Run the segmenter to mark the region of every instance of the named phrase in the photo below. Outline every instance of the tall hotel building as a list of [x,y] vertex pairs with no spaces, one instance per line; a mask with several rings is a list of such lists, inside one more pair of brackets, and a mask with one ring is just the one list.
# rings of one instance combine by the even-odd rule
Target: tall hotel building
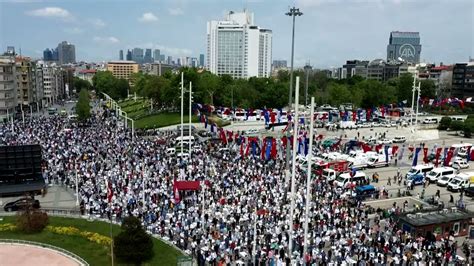
[[244,10],[243,12],[237,13],[230,11],[224,21],[211,21],[207,23],[207,59],[206,64],[208,70],[217,75],[229,75],[235,78],[266,77],[270,77],[271,73],[272,57],[272,31],[268,29],[264,29],[254,25],[254,15]]

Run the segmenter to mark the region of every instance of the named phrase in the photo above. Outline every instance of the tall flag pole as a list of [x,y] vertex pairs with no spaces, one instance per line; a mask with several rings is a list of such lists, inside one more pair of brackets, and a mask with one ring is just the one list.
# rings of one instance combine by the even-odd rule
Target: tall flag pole
[[304,249],[303,254],[304,264],[306,264],[306,259],[308,240],[308,233],[309,213],[309,209],[311,202],[311,195],[310,191],[311,187],[312,159],[313,138],[314,130],[314,97],[311,97],[310,122],[309,148],[308,155],[308,161],[307,159],[308,165],[307,173],[306,188],[305,204],[304,233]]
[[296,168],[297,146],[297,140],[299,123],[298,119],[299,99],[299,78],[297,75],[296,79],[295,98],[295,119],[293,119],[294,123],[293,136],[293,147],[292,162],[291,185],[291,191],[290,195],[291,201],[290,208],[290,212],[289,219],[290,217],[289,226],[289,231],[288,236],[289,234],[288,254],[291,261],[292,255],[293,229],[293,225],[295,198],[295,190]]

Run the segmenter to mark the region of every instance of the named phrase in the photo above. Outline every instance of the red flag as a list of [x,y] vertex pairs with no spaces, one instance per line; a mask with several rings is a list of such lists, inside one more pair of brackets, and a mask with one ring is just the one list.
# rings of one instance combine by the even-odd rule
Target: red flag
[[370,146],[366,144],[362,144],[362,148],[364,152],[365,153],[372,150]]
[[244,144],[242,140],[242,143],[240,145],[240,153],[241,157],[244,157],[244,153],[243,148]]
[[261,158],[264,159],[265,159],[265,151],[266,147],[265,143],[265,139],[263,139],[261,147]]
[[284,136],[281,138],[283,146],[284,147],[286,148],[287,142],[287,138],[288,137]]
[[317,140],[322,140],[323,139],[323,135],[321,134],[317,136],[316,139]]
[[173,185],[173,190],[174,200],[175,204],[179,204],[180,202],[180,197],[179,190],[177,185],[176,180],[174,180]]
[[454,153],[454,149],[456,148],[451,147],[448,152],[445,162],[445,166],[449,166],[449,162],[450,162]]
[[397,153],[398,149],[398,147],[399,146],[396,145],[392,146],[392,156],[393,156]]
[[428,163],[428,148],[426,147],[424,148],[423,149],[424,157],[423,159],[424,163]]
[[109,181],[107,181],[107,198],[109,203],[111,203],[112,198],[113,196],[113,192],[112,183]]
[[436,158],[435,165],[437,168],[439,163],[439,158],[442,151],[442,150],[441,146],[440,148],[437,148],[435,158]]
[[381,144],[379,144],[375,146],[375,149],[377,153],[378,153],[380,149],[381,149],[383,145]]
[[356,117],[357,113],[354,111],[352,111],[352,120],[355,121],[356,121]]
[[272,141],[271,153],[271,157],[274,159],[276,159],[277,155],[277,146],[275,138],[273,138]]

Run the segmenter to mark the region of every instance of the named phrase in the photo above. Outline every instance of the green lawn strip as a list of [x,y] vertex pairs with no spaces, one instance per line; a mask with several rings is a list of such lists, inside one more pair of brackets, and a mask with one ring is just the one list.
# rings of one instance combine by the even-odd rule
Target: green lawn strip
[[[92,265],[110,265],[110,247],[103,246],[90,241],[85,238],[78,236],[61,235],[45,231],[34,234],[26,234],[18,232],[2,231],[0,234],[0,238],[27,240],[49,244],[69,251],[81,257]],[[95,232],[105,236],[110,236],[110,224],[99,221],[91,221],[83,219],[71,218],[55,217],[49,216],[49,225],[54,226],[70,226],[75,227],[82,231]],[[153,237],[155,257],[144,265],[176,265],[178,256],[182,256],[180,252],[163,242]],[[15,223],[15,217],[9,216],[4,218],[0,223]],[[113,235],[117,235],[121,229],[117,224],[112,226]]]
[[[135,127],[138,128],[144,128],[146,129],[162,127],[178,124],[180,124],[181,120],[181,117],[179,113],[162,113],[158,114],[147,116],[135,121]],[[197,116],[193,116],[192,118],[192,122],[195,123],[195,122],[199,122],[199,118]],[[185,114],[184,118],[184,122],[188,124],[189,118]]]

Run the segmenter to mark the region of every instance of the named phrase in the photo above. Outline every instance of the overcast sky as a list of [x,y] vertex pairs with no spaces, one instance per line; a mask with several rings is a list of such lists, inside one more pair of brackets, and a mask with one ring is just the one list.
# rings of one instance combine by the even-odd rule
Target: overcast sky
[[244,1],[216,0],[73,0],[48,1],[44,0],[0,0],[0,45],[3,51],[9,45],[15,46],[18,52],[20,45],[24,56],[41,57],[45,47],[56,47],[59,42],[65,40],[76,44],[76,60],[97,61],[118,59],[119,50],[136,47],[161,49],[166,55],[198,57],[206,51],[206,21],[222,19],[229,10],[240,11],[246,8],[255,13],[255,21],[258,26],[273,30],[273,59],[287,59],[289,64],[291,44],[291,18],[283,15],[293,3],[305,14],[296,20],[295,65],[300,66],[309,61],[315,67],[341,66],[347,59],[365,59],[386,58],[386,49],[390,31],[420,31],[422,47],[421,61],[438,63],[443,61],[445,64],[469,60],[469,56],[474,57],[474,0],[298,0],[294,1],[272,0],[248,0]]

